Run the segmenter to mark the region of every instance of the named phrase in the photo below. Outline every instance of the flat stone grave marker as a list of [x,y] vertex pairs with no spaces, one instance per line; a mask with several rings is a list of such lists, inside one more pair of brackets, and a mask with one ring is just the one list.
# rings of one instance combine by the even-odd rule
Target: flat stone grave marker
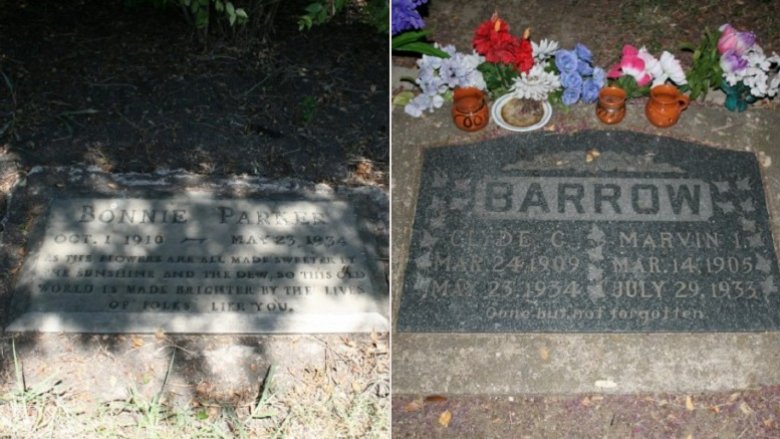
[[550,135],[499,139],[488,144],[428,149],[424,154],[421,185],[397,322],[398,332],[697,332],[764,331],[780,329],[780,282],[760,170],[753,153],[713,149],[671,139],[616,133],[591,134],[579,137]]
[[164,198],[56,198],[51,201],[45,219],[29,239],[29,252],[15,285],[8,331],[138,332],[223,333],[360,332],[387,330],[387,290],[378,279],[377,256],[360,236],[353,207],[345,201],[312,200],[283,197],[221,199],[207,196],[179,196]]

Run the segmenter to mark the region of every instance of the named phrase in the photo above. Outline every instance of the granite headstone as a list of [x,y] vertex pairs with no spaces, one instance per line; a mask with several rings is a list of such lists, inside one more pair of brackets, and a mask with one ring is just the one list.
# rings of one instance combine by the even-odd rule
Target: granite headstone
[[525,332],[762,331],[780,329],[780,281],[760,170],[754,154],[711,148],[666,138],[619,132],[605,132],[576,136],[554,135],[510,137],[476,145],[426,149],[420,190],[396,328],[401,332]]
[[376,268],[377,256],[362,242],[353,208],[346,202],[285,199],[220,199],[193,196],[168,198],[59,198],[51,201],[44,224],[30,238],[29,252],[17,280],[11,308],[12,320],[7,331],[141,332],[228,333],[299,332],[361,332],[387,329],[386,289],[381,287]]

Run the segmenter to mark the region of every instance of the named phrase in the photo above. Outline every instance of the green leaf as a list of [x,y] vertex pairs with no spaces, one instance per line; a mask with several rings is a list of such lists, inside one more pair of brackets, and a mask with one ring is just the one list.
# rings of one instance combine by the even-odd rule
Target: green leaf
[[311,3],[304,9],[311,15],[316,15],[323,11],[323,5],[319,3]]
[[225,10],[225,4],[220,0],[216,0],[215,3],[215,9],[216,11],[221,13],[222,12]]
[[236,17],[237,16],[241,22],[248,19],[248,15],[244,9],[243,8],[239,8],[235,10]]
[[411,91],[404,91],[399,93],[394,97],[392,101],[393,105],[402,106],[406,105],[414,98],[415,94]]
[[396,47],[405,45],[412,42],[417,41],[426,36],[431,32],[426,30],[424,31],[411,31],[402,33],[393,37],[391,45],[392,49],[396,49]]
[[411,52],[443,58],[449,58],[449,54],[439,49],[428,43],[422,42],[414,42],[395,48],[394,50],[405,52]]
[[228,2],[225,4],[226,10],[226,12],[229,17],[233,17],[234,20],[235,13],[235,8],[232,2]]
[[201,410],[196,413],[196,419],[201,420],[201,421],[204,420],[208,419],[208,415],[206,411],[205,410]]

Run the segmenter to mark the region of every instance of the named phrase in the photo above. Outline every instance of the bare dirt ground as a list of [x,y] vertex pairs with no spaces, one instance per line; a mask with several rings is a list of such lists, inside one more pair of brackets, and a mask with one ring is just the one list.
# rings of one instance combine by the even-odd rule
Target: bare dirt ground
[[[393,436],[400,438],[682,438],[780,438],[780,393],[776,385],[711,393],[673,394],[503,395],[393,395]],[[696,43],[706,27],[714,32],[723,22],[754,31],[765,50],[780,52],[780,2],[753,0],[719,2],[702,0],[689,2],[663,0],[643,1],[602,1],[588,2],[572,0],[474,3],[433,1],[427,7],[426,25],[432,30],[430,40],[445,44],[455,44],[460,51],[470,51],[474,28],[497,10],[518,36],[525,27],[532,27],[532,39],[551,38],[568,48],[581,41],[593,51],[595,64],[606,67],[618,61],[623,44],[644,45],[654,54],[667,50],[680,57],[684,65],[690,65],[690,54],[679,50],[682,43]],[[399,108],[393,110],[394,178],[417,178],[403,173],[406,168],[415,169],[402,161],[419,156],[413,152],[399,154],[399,150],[413,150],[415,145],[436,145],[470,143],[506,134],[493,127],[471,136],[452,128],[446,104],[438,113],[413,120]],[[695,102],[683,117],[696,120],[696,129],[667,135],[711,145],[730,143],[739,148],[758,144],[750,139],[740,141],[737,134],[749,132],[741,129],[731,132],[730,127],[747,125],[756,117],[754,112],[776,112],[778,103],[776,98],[744,114],[729,113],[717,102]],[[413,212],[408,185],[393,184],[394,294],[398,298],[397,284],[404,257],[397,252],[405,246],[395,241],[407,235],[410,225],[397,223],[398,218],[408,218]],[[544,130],[565,133],[590,129],[603,129],[593,115],[591,107],[571,109],[555,108],[552,122]],[[660,134],[641,117],[644,102],[640,99],[630,105],[631,115],[617,128]],[[414,58],[393,56],[393,66],[399,74],[413,76]],[[396,74],[393,93],[401,91]]]
[[82,0],[77,2],[11,2],[0,10],[0,67],[13,85],[13,94],[3,84],[0,99],[1,125],[13,121],[0,139],[21,158],[24,168],[39,165],[93,164],[111,172],[148,171],[164,168],[182,168],[195,173],[225,175],[245,173],[270,177],[291,176],[314,181],[342,181],[362,161],[369,162],[379,181],[385,181],[388,161],[387,65],[387,38],[349,15],[305,33],[298,30],[296,21],[307,1],[284,2],[273,25],[264,36],[238,34],[232,40],[213,36],[203,45],[176,11],[161,11],[151,7],[124,8],[121,1],[103,2]]

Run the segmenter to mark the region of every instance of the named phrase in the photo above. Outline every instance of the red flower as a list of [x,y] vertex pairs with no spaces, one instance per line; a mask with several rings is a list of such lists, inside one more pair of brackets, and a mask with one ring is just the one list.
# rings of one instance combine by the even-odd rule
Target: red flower
[[473,44],[477,52],[485,57],[487,62],[496,63],[509,64],[514,66],[518,70],[522,72],[526,72],[530,70],[533,65],[533,60],[532,47],[530,43],[527,39],[520,39],[514,36],[509,33],[509,26],[507,22],[499,18],[497,13],[494,13],[490,20],[488,20],[479,25],[475,32]]

